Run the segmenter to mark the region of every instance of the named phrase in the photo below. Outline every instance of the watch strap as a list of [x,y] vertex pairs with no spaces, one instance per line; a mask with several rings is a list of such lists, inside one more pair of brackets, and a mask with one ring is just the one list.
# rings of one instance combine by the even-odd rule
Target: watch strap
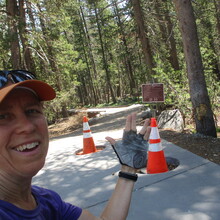
[[121,171],[120,171],[118,176],[122,178],[123,178],[134,181],[135,183],[137,181],[138,177],[138,175],[136,174],[129,173]]

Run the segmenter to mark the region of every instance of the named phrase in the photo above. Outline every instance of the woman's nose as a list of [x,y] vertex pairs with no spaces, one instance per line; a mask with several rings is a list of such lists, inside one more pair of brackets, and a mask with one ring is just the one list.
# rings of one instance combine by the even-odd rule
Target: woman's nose
[[16,126],[16,132],[19,133],[30,133],[34,131],[35,130],[35,126],[33,120],[32,120],[29,118],[24,114],[23,114],[19,116],[16,121],[17,125]]

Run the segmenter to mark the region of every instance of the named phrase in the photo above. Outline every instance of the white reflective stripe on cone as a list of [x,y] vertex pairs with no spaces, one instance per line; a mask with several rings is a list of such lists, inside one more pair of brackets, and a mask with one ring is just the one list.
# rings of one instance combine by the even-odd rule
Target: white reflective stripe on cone
[[90,130],[90,128],[88,123],[83,123],[83,130]]
[[147,151],[155,152],[162,151],[163,150],[161,142],[160,143],[150,144],[149,145],[149,150]]
[[156,127],[152,127],[151,130],[150,134],[149,139],[159,139],[160,138],[158,129]]
[[84,132],[83,134],[83,138],[91,138],[92,137],[91,132]]

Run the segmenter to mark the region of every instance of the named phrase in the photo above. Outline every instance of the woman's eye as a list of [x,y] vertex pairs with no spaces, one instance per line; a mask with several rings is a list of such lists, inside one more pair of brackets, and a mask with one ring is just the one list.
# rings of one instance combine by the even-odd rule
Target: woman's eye
[[11,118],[10,114],[0,114],[0,121],[1,123],[5,123],[7,121],[11,119]]
[[36,109],[31,109],[27,110],[27,113],[32,114],[32,113],[35,114],[36,112],[36,114],[41,112],[40,111]]
[[8,115],[6,114],[0,114],[0,120],[2,120],[8,118]]

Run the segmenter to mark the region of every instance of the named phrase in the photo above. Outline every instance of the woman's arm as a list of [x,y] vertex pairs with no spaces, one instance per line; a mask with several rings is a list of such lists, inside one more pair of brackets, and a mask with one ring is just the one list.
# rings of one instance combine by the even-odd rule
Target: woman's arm
[[[122,177],[119,177],[114,191],[106,207],[101,215],[102,219],[115,220],[125,220],[128,214],[128,212],[131,200],[133,188],[135,183],[133,180],[126,179]],[[128,173],[135,174],[136,170],[127,166],[122,166],[121,171]]]
[[[80,220],[125,220],[128,214],[132,193],[134,185],[135,182],[121,177],[122,178],[118,178],[116,186],[110,199],[108,203],[100,217],[96,217],[93,215],[87,210],[83,210],[83,211],[79,219]],[[126,166],[122,166],[121,171],[134,174],[137,172],[134,169]]]
[[[123,177],[119,177],[116,185],[111,197],[108,202],[104,210],[100,216],[101,217],[96,217],[93,215],[87,210],[83,210],[83,211],[79,219],[80,220],[125,220],[128,214],[129,209],[133,190],[135,182],[134,180],[128,179]],[[125,128],[125,131],[129,131],[131,130],[136,131],[136,114],[132,114],[127,117]],[[149,136],[150,130],[148,124],[149,126],[149,120],[147,120],[144,125],[140,132],[140,133],[146,141],[147,140]],[[135,176],[137,169],[124,165],[121,166],[121,171],[133,175],[131,176]],[[106,138],[113,146],[116,142],[113,138],[108,137]]]

